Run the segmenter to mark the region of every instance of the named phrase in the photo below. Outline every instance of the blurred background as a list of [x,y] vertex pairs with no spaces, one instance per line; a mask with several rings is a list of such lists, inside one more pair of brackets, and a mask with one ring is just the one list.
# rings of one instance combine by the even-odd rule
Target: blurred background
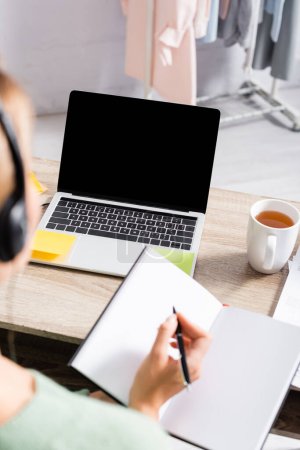
[[[37,117],[34,142],[34,155],[59,160],[61,151],[69,92],[74,89],[141,97],[143,96],[143,83],[124,74],[125,52],[126,20],[122,12],[119,0],[49,0],[0,0],[2,24],[0,35],[2,64],[25,88],[33,100]],[[290,124],[278,113],[268,117],[264,116],[249,120],[242,120],[220,128],[212,185],[220,187],[265,195],[300,200],[300,181],[296,168],[300,167],[300,134],[289,130]],[[221,39],[211,44],[197,44],[197,85],[198,95],[216,95],[236,91],[246,78],[243,66],[246,51],[237,44],[226,48]],[[279,95],[300,112],[300,33],[298,33],[298,50],[294,73],[289,81],[279,81]],[[213,106],[238,112],[241,108],[241,101],[219,99]],[[268,69],[254,71],[255,77],[269,89],[272,81]],[[196,149],[198,139],[197,130],[194,130]]]

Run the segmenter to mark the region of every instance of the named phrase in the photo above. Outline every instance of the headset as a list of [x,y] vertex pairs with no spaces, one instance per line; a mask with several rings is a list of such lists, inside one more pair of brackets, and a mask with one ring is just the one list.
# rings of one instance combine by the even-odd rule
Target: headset
[[0,103],[0,123],[8,142],[15,170],[15,188],[13,192],[5,202],[0,211],[0,261],[6,262],[12,260],[23,248],[26,240],[27,230],[27,217],[25,205],[25,193],[24,170],[21,156],[16,136],[12,126],[8,117],[5,113],[3,108]]

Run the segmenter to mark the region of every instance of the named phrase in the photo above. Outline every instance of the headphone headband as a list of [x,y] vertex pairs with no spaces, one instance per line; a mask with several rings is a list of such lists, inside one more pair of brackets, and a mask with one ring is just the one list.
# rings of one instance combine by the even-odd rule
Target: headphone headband
[[18,143],[10,121],[5,113],[3,108],[0,103],[0,124],[8,142],[15,170],[15,188],[13,192],[5,202],[0,211],[0,260],[5,261],[11,261],[22,249],[26,240],[27,222],[25,203],[25,183],[23,165]]
[[15,169],[15,177],[17,181],[15,189],[13,194],[16,198],[23,197],[25,188],[24,175],[23,165],[16,136],[13,130],[10,119],[8,117],[5,112],[0,102],[0,123],[5,135],[8,142]]

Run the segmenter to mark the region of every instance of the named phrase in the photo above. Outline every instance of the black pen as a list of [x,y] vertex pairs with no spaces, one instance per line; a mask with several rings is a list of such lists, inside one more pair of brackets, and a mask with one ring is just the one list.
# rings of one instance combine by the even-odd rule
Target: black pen
[[[183,381],[184,385],[189,389],[191,383],[187,364],[185,352],[183,339],[181,326],[179,321],[178,319],[178,324],[175,333],[180,354],[181,368],[182,369]],[[177,314],[174,305],[173,307],[173,314]]]

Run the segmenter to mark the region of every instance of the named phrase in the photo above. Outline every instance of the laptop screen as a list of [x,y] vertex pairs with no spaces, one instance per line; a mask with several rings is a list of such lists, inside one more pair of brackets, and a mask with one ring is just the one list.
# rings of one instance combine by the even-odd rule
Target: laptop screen
[[102,94],[77,91],[72,91],[70,95],[58,184],[58,191],[84,196],[187,211],[205,212],[207,203],[218,131],[220,114],[217,109],[208,108]]

